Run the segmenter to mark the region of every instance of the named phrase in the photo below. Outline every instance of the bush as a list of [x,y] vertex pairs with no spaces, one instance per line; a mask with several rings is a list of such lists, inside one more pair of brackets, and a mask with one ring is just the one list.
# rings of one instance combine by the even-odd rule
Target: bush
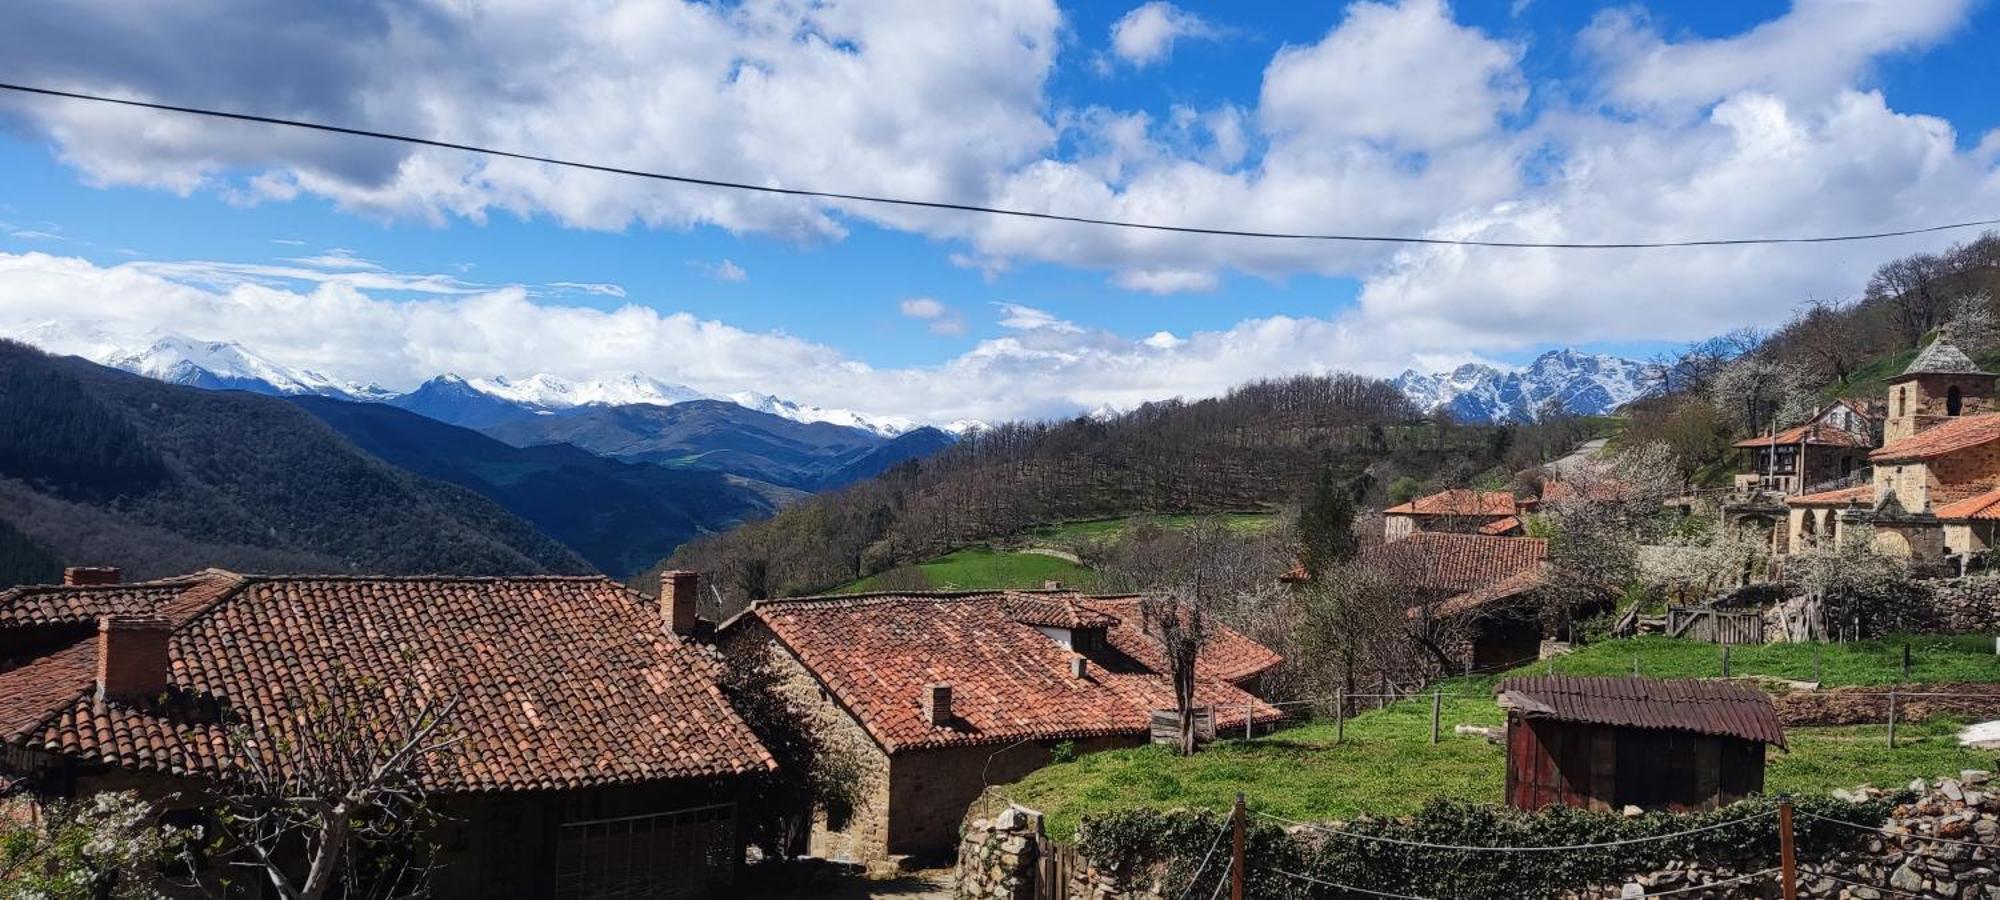
[[[1655,871],[1680,858],[1759,869],[1776,863],[1779,847],[1775,798],[1753,798],[1714,812],[1626,816],[1557,807],[1534,814],[1460,801],[1437,800],[1409,819],[1359,821],[1340,826],[1345,835],[1305,828],[1294,834],[1267,820],[1253,818],[1245,835],[1249,895],[1271,898],[1315,897],[1313,885],[1283,872],[1370,890],[1467,900],[1529,900]],[[1079,851],[1096,865],[1132,885],[1159,876],[1168,885],[1188,885],[1193,896],[1202,896],[1225,876],[1226,866],[1201,861],[1229,825],[1227,816],[1208,811],[1134,809],[1087,817],[1079,831]],[[1872,826],[1883,824],[1896,798],[1854,804],[1824,796],[1795,799],[1797,810]],[[1813,859],[1851,845],[1859,834],[1801,814],[1795,817],[1795,838],[1801,858]],[[1601,844],[1673,834],[1720,825],[1712,830],[1642,843],[1581,850],[1522,852],[1463,851],[1418,847],[1366,839],[1387,838],[1435,845],[1532,847]]]

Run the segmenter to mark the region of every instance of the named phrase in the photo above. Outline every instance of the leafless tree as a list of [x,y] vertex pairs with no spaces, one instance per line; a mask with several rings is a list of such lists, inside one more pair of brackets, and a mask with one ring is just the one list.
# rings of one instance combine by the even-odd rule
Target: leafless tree
[[1866,298],[1888,309],[1898,329],[1903,346],[1914,346],[1933,329],[1944,322],[1949,314],[1949,299],[1943,287],[1950,269],[1945,260],[1937,255],[1920,253],[1885,263],[1871,276],[1866,288]]
[[1856,366],[1873,354],[1864,333],[1854,325],[1853,304],[1839,300],[1811,298],[1796,308],[1790,321],[1779,333],[1778,338],[1795,350],[1800,358],[1809,361],[1821,381],[1833,381],[1844,384]]
[[1540,592],[1545,631],[1552,636],[1569,637],[1576,612],[1604,601],[1638,578],[1638,547],[1659,525],[1665,501],[1678,493],[1679,481],[1672,451],[1664,445],[1651,442],[1608,457],[1592,459],[1567,469],[1545,508],[1555,531],[1550,539],[1548,572],[1545,586]]
[[372,680],[338,674],[321,699],[283,721],[253,722],[231,730],[238,770],[222,784],[222,849],[230,865],[254,871],[282,900],[319,900],[338,886],[343,898],[420,896],[426,892],[432,864],[423,833],[433,818],[424,774],[450,770],[452,749],[462,738],[449,727],[457,701],[387,689]]
[[1140,602],[1144,628],[1161,642],[1164,661],[1171,674],[1179,729],[1178,752],[1185,757],[1196,752],[1196,664],[1201,648],[1206,640],[1206,618],[1197,592],[1169,591],[1145,594]]

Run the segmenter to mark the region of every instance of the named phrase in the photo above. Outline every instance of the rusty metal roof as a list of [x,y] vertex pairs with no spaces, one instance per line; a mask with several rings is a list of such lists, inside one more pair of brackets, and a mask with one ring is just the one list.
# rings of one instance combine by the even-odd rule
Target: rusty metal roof
[[1497,689],[1499,704],[1525,717],[1633,728],[1683,731],[1751,740],[1785,747],[1785,735],[1769,697],[1756,689],[1718,681],[1693,679],[1668,680],[1628,677],[1583,677],[1558,675],[1518,677],[1502,681]]

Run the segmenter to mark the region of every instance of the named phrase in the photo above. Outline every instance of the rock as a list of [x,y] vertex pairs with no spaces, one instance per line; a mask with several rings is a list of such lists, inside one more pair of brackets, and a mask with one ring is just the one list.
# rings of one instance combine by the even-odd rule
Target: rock
[[1965,784],[1972,785],[1980,785],[1988,783],[1991,779],[1991,774],[1983,770],[1961,770],[1960,775],[1960,781]]
[[1834,798],[1843,802],[1859,802],[1859,797],[1853,792],[1843,789],[1836,789],[1832,790],[1831,794]]
[[1634,805],[1626,805],[1622,811],[1622,815],[1627,818],[1640,818],[1644,813],[1642,809]]
[[1921,794],[1927,790],[1927,784],[1923,778],[1917,778],[1908,784],[1908,790]]
[[1893,889],[1910,892],[1923,891],[1927,887],[1926,880],[1907,864],[1896,869],[1890,876],[1889,885]]
[[1963,801],[1965,796],[1957,780],[1947,778],[1939,781],[1939,791],[1953,801]]

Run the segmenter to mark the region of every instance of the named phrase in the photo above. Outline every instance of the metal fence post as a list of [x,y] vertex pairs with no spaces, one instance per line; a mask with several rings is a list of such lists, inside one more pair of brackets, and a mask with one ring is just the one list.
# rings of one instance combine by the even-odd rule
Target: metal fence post
[[1896,689],[1892,687],[1889,694],[1888,726],[1887,737],[1888,746],[1893,749],[1896,745],[1896,734],[1898,697]]
[[1432,706],[1430,743],[1434,745],[1440,742],[1441,698],[1441,689],[1434,689]]
[[1344,743],[1345,710],[1344,688],[1336,688],[1336,707],[1335,711],[1336,725],[1336,744]]

